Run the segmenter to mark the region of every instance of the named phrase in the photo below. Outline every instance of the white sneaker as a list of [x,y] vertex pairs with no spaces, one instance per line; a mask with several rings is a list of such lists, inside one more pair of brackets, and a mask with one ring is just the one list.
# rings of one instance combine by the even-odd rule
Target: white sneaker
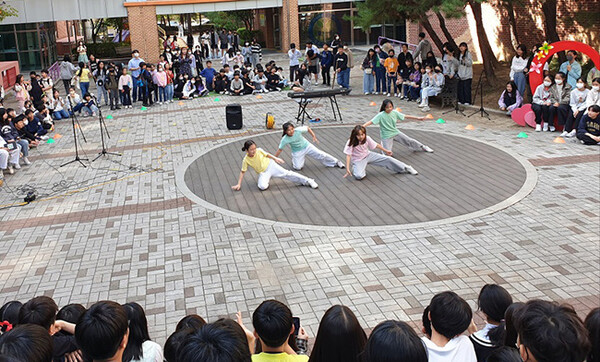
[[311,188],[316,189],[318,188],[318,185],[314,179],[309,179],[308,182],[308,184]]
[[560,136],[561,137],[568,137],[569,132],[565,131],[563,131]]
[[540,132],[542,129],[540,124],[537,124],[535,128],[536,133],[537,132]]
[[373,92],[373,95],[378,95],[378,92]]
[[424,145],[421,147],[423,151],[428,153],[432,153],[434,152],[433,149],[428,146]]
[[575,137],[576,133],[576,129],[574,129],[565,136],[569,138]]
[[389,97],[390,95],[390,93],[388,93],[385,95]]
[[430,111],[430,107],[426,105],[422,108],[423,113],[424,112],[426,112]]
[[549,129],[550,132],[555,132],[556,130],[557,129],[553,126],[550,126]]
[[14,169],[21,169],[21,167],[19,163],[15,163],[17,164],[13,164]]
[[10,175],[13,175],[15,173],[14,169],[12,165],[8,165],[8,166],[7,170]]
[[341,161],[337,161],[336,165],[335,166],[339,168],[344,169],[345,167],[345,166]]
[[29,159],[28,161],[28,157],[23,157],[22,159],[24,164],[27,165],[31,165],[32,162]]
[[418,173],[412,166],[408,165],[407,165],[405,170],[406,172],[411,174],[412,175],[417,175]]
[[364,92],[364,95],[368,95],[371,93],[368,92]]
[[546,132],[548,131],[548,125],[549,124],[545,123],[543,125],[543,131]]
[[422,108],[426,106],[425,104],[421,103],[417,106],[420,108]]
[[471,104],[467,102],[467,103],[462,104],[466,106],[471,106]]
[[49,139],[49,137],[45,135],[40,137],[41,139],[41,140],[45,141]]

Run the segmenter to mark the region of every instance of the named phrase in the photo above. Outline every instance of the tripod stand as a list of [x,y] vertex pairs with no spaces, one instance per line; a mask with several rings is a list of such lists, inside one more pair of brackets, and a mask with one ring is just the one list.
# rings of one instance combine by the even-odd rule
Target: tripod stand
[[[118,156],[122,156],[122,154],[107,151],[104,134],[106,133],[106,137],[110,140],[110,136],[103,116],[102,111],[100,107],[98,107],[98,116],[100,129],[102,149],[98,154],[91,162],[95,161],[102,156],[111,155]],[[98,102],[96,96],[92,95],[97,104]]]
[[489,113],[484,109],[483,104],[483,86],[482,79],[484,75],[484,70],[482,70],[476,87],[476,91],[474,99],[478,98],[477,97],[477,93],[479,92],[480,96],[480,106],[479,110],[476,111],[469,115],[468,118],[478,113],[479,112],[481,117],[485,117],[489,120],[490,120]]
[[457,96],[458,90],[458,82],[456,79],[452,79],[453,85],[453,91],[452,89],[454,108],[444,112],[441,114],[446,114],[455,111],[455,114],[459,114],[459,113],[464,116],[466,116],[464,112],[464,108],[460,108],[458,102]]
[[78,151],[78,144],[76,128],[78,128],[85,143],[87,141],[84,134],[82,130],[79,122],[75,114],[75,111],[73,106],[71,97],[69,95],[68,98],[71,111],[71,117],[73,133],[75,148],[75,158],[72,160],[65,163],[59,166],[62,167],[68,165],[74,162],[78,162],[84,167],[88,167],[81,161],[87,161],[90,159],[84,158],[80,158]]

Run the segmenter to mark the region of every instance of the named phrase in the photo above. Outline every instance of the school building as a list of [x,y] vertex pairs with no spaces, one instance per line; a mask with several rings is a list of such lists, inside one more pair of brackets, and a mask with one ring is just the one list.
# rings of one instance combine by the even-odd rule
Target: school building
[[243,0],[236,1],[218,0],[35,0],[5,0],[18,11],[18,17],[7,17],[0,25],[0,61],[18,61],[22,69],[38,69],[49,66],[57,60],[59,55],[66,53],[64,43],[72,43],[83,38],[78,21],[85,19],[128,17],[131,47],[140,50],[142,57],[150,61],[156,61],[160,50],[159,31],[157,24],[157,16],[255,9],[255,29],[260,29],[262,34],[261,42],[268,48],[287,49],[290,43],[302,44],[309,40],[319,45],[330,41],[337,32],[349,45],[375,44],[380,35],[403,39],[406,35],[405,20],[399,19],[396,23],[374,26],[367,32],[355,26],[349,18],[356,10],[354,3],[346,0]]

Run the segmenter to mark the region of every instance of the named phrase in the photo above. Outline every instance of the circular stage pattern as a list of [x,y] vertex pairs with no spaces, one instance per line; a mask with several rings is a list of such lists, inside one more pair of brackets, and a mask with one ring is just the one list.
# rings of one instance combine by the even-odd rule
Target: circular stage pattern
[[[528,163],[494,146],[468,138],[429,131],[402,130],[408,135],[435,149],[435,153],[413,152],[395,141],[394,156],[417,169],[420,175],[393,174],[385,169],[374,166],[367,166],[367,177],[361,181],[343,177],[345,170],[325,167],[308,157],[301,173],[316,180],[320,187],[315,190],[280,179],[272,179],[268,190],[260,191],[257,186],[257,174],[250,168],[246,174],[239,192],[230,189],[236,183],[244,154],[240,149],[246,139],[251,138],[267,152],[275,153],[281,137],[280,131],[232,141],[209,150],[195,159],[189,161],[178,170],[177,183],[186,196],[205,207],[245,220],[291,227],[325,230],[332,229],[340,230],[373,228],[378,231],[387,228],[403,228],[459,221],[491,213],[510,206],[524,197],[533,189],[537,180],[535,169]],[[313,128],[320,142],[317,147],[344,161],[343,146],[353,126],[325,126]],[[292,169],[289,146],[280,156],[286,161],[285,168]],[[370,127],[368,133],[379,142],[378,127]]]

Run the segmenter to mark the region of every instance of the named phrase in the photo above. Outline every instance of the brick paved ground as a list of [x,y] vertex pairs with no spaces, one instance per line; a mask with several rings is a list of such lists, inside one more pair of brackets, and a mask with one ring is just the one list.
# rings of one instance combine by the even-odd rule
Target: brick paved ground
[[[600,160],[598,147],[585,147],[569,140],[565,145],[551,142],[556,135],[529,132],[530,139],[515,138],[521,130],[506,118],[485,119],[446,115],[447,123],[405,122],[400,126],[408,129],[441,130],[450,134],[473,136],[522,155],[535,165],[540,179],[532,193],[517,204],[490,215],[440,227],[380,232],[331,232],[271,227],[221,215],[189,202],[176,187],[174,169],[198,153],[241,135],[264,132],[264,113],[273,112],[278,125],[292,118],[297,105],[280,92],[258,98],[250,96],[234,100],[243,104],[245,127],[242,131],[226,131],[223,107],[231,100],[223,95],[217,103],[213,97],[158,107],[117,111],[107,122],[112,149],[123,152],[123,157],[99,160],[86,169],[75,165],[57,168],[72,156],[73,149],[69,123],[59,122],[56,131],[64,136],[31,152],[34,164],[7,178],[5,186],[0,190],[0,205],[14,204],[24,197],[17,187],[27,185],[37,188],[40,198],[29,205],[2,210],[0,217],[0,303],[13,299],[26,300],[38,294],[51,295],[60,306],[74,301],[88,305],[96,300],[137,301],[146,308],[152,337],[162,344],[184,314],[195,312],[211,321],[240,310],[247,316],[265,298],[276,298],[288,303],[310,333],[316,333],[319,319],[328,307],[339,302],[352,308],[367,329],[390,317],[415,322],[434,293],[450,288],[465,297],[474,308],[478,291],[484,283],[499,282],[518,300],[537,298],[567,301],[575,305],[582,315],[600,303],[599,270]],[[377,112],[370,102],[380,103],[382,96],[363,97],[359,91],[339,99],[345,123],[364,122]],[[90,157],[97,151],[99,141],[98,122],[86,119],[81,122],[88,141],[83,148]],[[355,69],[351,83],[360,91],[362,75]],[[405,113],[419,113],[414,104],[399,104]],[[232,174],[222,182],[234,184],[237,176]],[[328,116],[328,109],[319,106],[314,110]],[[472,132],[463,129],[468,122],[476,127]],[[448,185],[448,192],[462,185]],[[440,112],[434,107],[433,115],[438,119]]]

